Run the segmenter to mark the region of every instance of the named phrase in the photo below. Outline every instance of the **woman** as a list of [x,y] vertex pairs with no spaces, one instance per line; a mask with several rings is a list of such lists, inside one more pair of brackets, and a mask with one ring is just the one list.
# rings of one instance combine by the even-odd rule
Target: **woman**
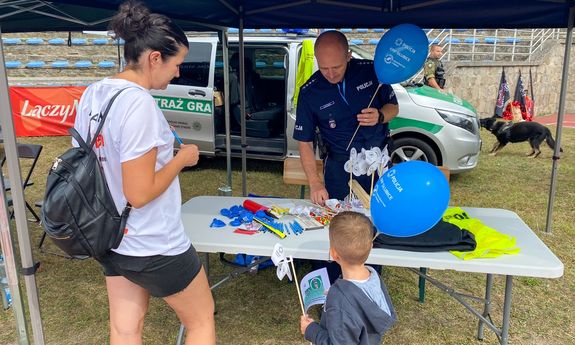
[[179,66],[184,60],[189,48],[185,33],[165,16],[151,13],[142,3],[125,2],[111,21],[110,28],[119,37],[125,40],[124,55],[126,62],[126,69],[110,78],[106,78],[89,86],[81,98],[75,127],[84,138],[96,129],[104,108],[115,93],[124,88],[111,107],[95,147],[116,205],[120,212],[128,201],[133,208],[128,219],[124,237],[119,247],[98,260],[104,268],[110,310],[111,344],[141,344],[144,318],[148,307],[150,295],[163,298],[175,312],[188,331],[187,344],[215,344],[214,304],[206,275],[196,251],[185,234],[180,214],[181,198],[178,174],[184,166],[195,165],[200,157],[196,145],[182,145],[177,154],[173,156],[174,138],[167,122],[150,93],[149,89],[165,89],[172,78],[179,76]]

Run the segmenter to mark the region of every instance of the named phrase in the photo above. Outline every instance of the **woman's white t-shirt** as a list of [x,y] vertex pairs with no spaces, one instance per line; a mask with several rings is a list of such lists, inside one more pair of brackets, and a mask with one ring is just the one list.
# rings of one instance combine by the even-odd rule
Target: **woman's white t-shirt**
[[[134,83],[121,79],[106,78],[89,86],[85,91],[80,101],[74,126],[85,140],[89,131],[93,135],[97,128],[102,114],[110,100],[117,91],[127,87],[116,99],[110,109],[101,132],[101,136],[96,142],[94,149],[99,159],[118,212],[121,213],[127,203],[123,191],[121,163],[140,157],[152,149],[157,148],[156,172],[172,159],[174,138],[166,119],[148,90]],[[177,255],[187,250],[191,244],[185,233],[181,219],[181,194],[178,176],[163,193],[143,207],[132,209],[127,221],[127,229],[119,247],[113,251],[120,254],[134,256],[167,255]],[[78,145],[73,138],[72,145]]]

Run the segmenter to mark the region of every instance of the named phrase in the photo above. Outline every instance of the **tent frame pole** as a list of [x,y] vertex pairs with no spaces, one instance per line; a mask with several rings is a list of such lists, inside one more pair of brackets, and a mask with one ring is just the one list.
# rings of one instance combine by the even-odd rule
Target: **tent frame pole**
[[568,81],[573,29],[575,13],[575,7],[570,7],[569,14],[568,25],[565,44],[565,49],[561,84],[559,102],[558,115],[556,129],[556,142],[553,155],[553,159],[551,173],[551,179],[546,222],[545,233],[552,233],[553,205],[556,191],[558,163],[560,157],[561,137],[565,108],[565,102],[566,98]]
[[[15,133],[9,94],[9,89],[5,65],[3,46],[0,39],[0,121],[8,170],[11,181],[11,191],[17,235],[20,251],[21,267],[28,273],[23,275],[27,293],[30,318],[33,333],[34,345],[44,345],[44,338],[35,275],[35,271],[28,226],[26,216],[26,212],[20,167],[17,150]],[[29,344],[24,308],[19,285],[10,227],[10,221],[7,211],[7,201],[3,182],[0,182],[1,193],[0,208],[0,239],[5,257],[6,271],[10,290],[13,296],[13,305],[18,331],[18,339],[20,345]]]

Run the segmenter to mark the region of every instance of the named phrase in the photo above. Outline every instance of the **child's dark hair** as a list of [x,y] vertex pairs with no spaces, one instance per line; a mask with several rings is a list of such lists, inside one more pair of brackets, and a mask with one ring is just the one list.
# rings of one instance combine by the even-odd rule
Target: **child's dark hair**
[[342,260],[350,264],[356,265],[365,263],[370,253],[373,243],[373,233],[374,235],[373,225],[369,218],[360,213],[348,211],[344,211],[334,216],[329,225],[329,232],[330,246],[337,251]]
[[145,50],[160,51],[162,58],[168,58],[177,54],[181,46],[190,47],[184,31],[167,17],[160,14],[151,13],[149,9],[141,3],[136,1],[128,1],[120,5],[119,11],[110,22],[109,29],[114,31],[116,38],[121,38],[125,41],[124,48],[124,57],[129,65],[137,62],[140,56]]

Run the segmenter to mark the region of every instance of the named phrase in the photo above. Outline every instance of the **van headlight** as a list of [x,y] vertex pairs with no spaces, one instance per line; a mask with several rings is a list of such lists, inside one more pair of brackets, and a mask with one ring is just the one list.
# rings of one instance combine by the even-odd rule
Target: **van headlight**
[[459,113],[443,110],[437,110],[440,116],[447,122],[451,124],[461,128],[468,131],[473,134],[477,134],[478,130],[477,121],[472,117]]

